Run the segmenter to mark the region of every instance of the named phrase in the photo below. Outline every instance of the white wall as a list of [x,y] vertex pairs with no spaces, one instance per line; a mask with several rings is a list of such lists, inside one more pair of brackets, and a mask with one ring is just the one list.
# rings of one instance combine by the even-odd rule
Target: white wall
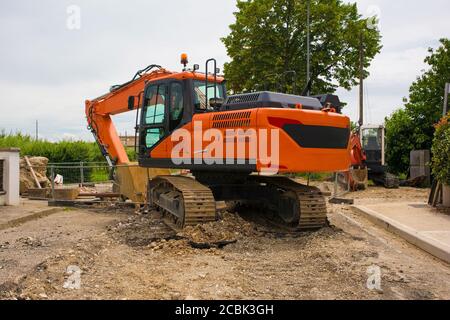
[[4,159],[3,178],[3,188],[7,193],[4,195],[0,195],[0,204],[7,205],[19,205],[20,201],[19,190],[20,169],[19,165],[20,159],[19,152],[20,150],[16,148],[10,148],[6,149],[0,149],[0,159]]

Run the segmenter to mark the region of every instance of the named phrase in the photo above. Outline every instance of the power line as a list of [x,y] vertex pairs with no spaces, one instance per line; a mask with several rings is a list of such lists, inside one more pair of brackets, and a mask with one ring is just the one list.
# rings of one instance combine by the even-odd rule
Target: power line
[[372,118],[370,102],[369,95],[369,91],[367,82],[366,80],[364,88],[364,92],[366,104],[366,114],[368,119],[368,123],[372,123],[373,119]]

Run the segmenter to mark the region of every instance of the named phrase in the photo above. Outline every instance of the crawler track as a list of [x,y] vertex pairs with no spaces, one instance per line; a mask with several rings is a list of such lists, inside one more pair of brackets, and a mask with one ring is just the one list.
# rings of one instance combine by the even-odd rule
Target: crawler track
[[181,229],[187,226],[210,222],[216,220],[216,209],[214,197],[210,189],[192,178],[180,176],[159,176],[149,182],[149,200],[151,205],[155,206],[165,213],[169,213],[173,220],[174,227]]
[[278,190],[280,194],[280,198],[284,199],[288,198],[288,201],[280,201],[281,204],[278,208],[278,214],[282,220],[288,224],[291,230],[302,231],[317,230],[327,225],[327,208],[325,199],[321,192],[318,188],[300,184],[286,177],[281,176],[271,177],[266,177],[258,176],[257,180],[264,183],[273,188]]

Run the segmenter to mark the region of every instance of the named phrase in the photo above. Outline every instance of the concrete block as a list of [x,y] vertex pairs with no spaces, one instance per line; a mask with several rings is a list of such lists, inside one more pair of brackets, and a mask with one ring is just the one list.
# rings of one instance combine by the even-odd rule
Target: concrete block
[[428,166],[430,162],[431,157],[430,156],[430,150],[414,150],[410,152],[410,166]]
[[31,199],[47,199],[51,191],[51,189],[47,188],[29,188],[27,192],[28,194],[28,198]]
[[20,149],[16,148],[7,148],[5,149],[0,149],[0,157],[3,161],[2,171],[2,187],[5,194],[0,194],[0,204],[7,205],[20,205],[19,184],[20,171],[19,167],[20,157],[19,155]]
[[65,188],[55,188],[53,194],[54,199],[57,200],[75,200],[78,196],[80,192],[80,189],[77,187],[69,187]]
[[418,177],[426,176],[425,185],[429,186],[431,183],[431,174],[430,163],[431,159],[429,150],[413,150],[410,154],[410,179],[414,179]]

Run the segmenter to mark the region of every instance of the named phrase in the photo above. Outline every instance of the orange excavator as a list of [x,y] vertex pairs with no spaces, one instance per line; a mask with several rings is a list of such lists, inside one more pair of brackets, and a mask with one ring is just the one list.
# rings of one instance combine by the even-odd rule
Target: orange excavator
[[225,79],[219,75],[215,59],[208,59],[205,72],[199,72],[199,65],[194,65],[192,69],[187,68],[187,55],[183,54],[181,60],[184,67],[181,72],[172,72],[153,64],[137,72],[131,81],[111,88],[109,93],[92,100],[87,100],[85,110],[89,127],[106,159],[111,166],[130,163],[110,116],[137,109],[136,128],[138,139],[138,159],[140,168],[189,169],[190,175],[163,174],[147,179],[146,202],[164,213],[177,228],[216,220],[216,201],[225,201],[264,206],[272,221],[294,230],[308,230],[320,228],[326,223],[326,201],[319,189],[300,184],[282,175],[272,175],[278,173],[329,172],[346,171],[350,166],[350,119],[317,98],[265,91],[239,94],[227,96]]

